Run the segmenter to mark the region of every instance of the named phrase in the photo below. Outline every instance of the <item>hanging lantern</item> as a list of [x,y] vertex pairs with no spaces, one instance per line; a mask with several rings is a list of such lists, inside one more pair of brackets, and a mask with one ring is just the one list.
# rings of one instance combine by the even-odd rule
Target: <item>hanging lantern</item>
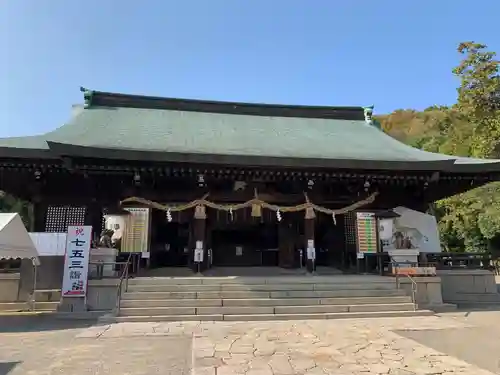
[[276,217],[278,222],[280,222],[282,220],[282,216],[280,211],[279,208],[276,212]]
[[171,211],[172,210],[168,209],[166,214],[167,220],[169,223],[172,222],[172,218]]
[[233,209],[231,208],[230,207],[229,212],[230,220],[233,221]]

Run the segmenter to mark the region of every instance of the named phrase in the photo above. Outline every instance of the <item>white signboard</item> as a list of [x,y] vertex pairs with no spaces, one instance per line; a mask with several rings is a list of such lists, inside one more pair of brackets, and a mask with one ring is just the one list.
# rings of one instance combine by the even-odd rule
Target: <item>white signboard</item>
[[199,263],[203,262],[203,257],[204,253],[203,249],[198,249],[198,248],[194,250],[194,261],[195,263]]
[[315,248],[307,248],[307,259],[311,260],[315,260],[316,258],[316,253]]
[[374,213],[368,212],[358,212],[357,214],[357,218],[360,219],[365,219],[370,218],[374,216]]
[[69,226],[67,235],[63,282],[62,289],[62,297],[86,297],[91,242],[92,226]]
[[242,256],[243,254],[243,247],[241,246],[236,246],[236,256]]

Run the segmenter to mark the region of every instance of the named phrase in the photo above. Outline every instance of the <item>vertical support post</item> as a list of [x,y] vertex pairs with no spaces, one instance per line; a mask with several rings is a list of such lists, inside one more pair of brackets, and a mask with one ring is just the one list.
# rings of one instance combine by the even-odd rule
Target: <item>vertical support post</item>
[[103,221],[102,209],[98,202],[94,199],[89,202],[86,206],[85,220],[84,224],[92,226],[92,231],[93,239],[98,241],[102,231],[102,219]]
[[286,268],[292,268],[293,266],[294,249],[293,242],[293,234],[292,224],[289,218],[285,218],[287,219],[282,219],[282,221],[278,223],[278,263],[279,267]]
[[286,248],[287,244],[286,243],[287,240],[286,229],[281,221],[277,223],[278,229],[277,227],[278,233],[278,266],[284,268],[286,268]]
[[211,231],[212,229],[208,223],[206,219],[205,220],[204,242],[204,255],[202,269],[206,270],[211,268],[211,262],[213,261],[213,257],[212,242],[212,233]]
[[304,235],[305,243],[304,245],[306,250],[305,253],[307,258],[306,267],[308,272],[315,272],[315,262],[307,257],[308,250],[307,250],[310,246],[312,240],[312,243],[315,248],[315,217],[314,212],[312,208],[307,208],[306,211],[304,226]]
[[40,202],[39,200],[35,200],[33,204],[33,226],[32,231],[37,232],[44,232],[45,230],[45,224],[47,212],[48,205]]
[[[191,250],[190,248],[191,266],[193,272],[204,271],[206,266],[207,252],[206,240],[205,236],[206,232],[206,212],[204,206],[197,206],[195,208],[193,228],[194,245]],[[194,251],[196,247],[196,242],[201,242],[203,249],[204,254],[203,261],[199,266],[194,261]]]
[[33,275],[33,281],[32,292],[30,298],[30,302],[29,300],[30,305],[29,307],[30,311],[35,311],[36,309],[37,286],[37,275],[38,277],[37,270],[37,265],[34,259],[32,259]]

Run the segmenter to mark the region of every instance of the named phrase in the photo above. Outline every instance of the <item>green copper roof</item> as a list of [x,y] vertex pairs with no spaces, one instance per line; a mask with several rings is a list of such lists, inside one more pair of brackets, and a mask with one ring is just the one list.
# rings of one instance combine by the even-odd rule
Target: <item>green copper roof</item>
[[486,161],[451,156],[427,152],[408,146],[394,139],[363,119],[363,108],[359,107],[360,117],[357,113],[354,119],[295,117],[285,117],[289,108],[281,107],[285,116],[271,116],[199,111],[132,107],[128,101],[123,106],[97,105],[92,103],[95,93],[88,101],[88,105],[80,110],[69,122],[54,131],[38,136],[0,139],[0,148],[50,150],[46,141],[72,145],[106,149],[191,154],[274,157],[278,158],[331,159],[379,161],[412,162],[455,160],[459,163],[481,163]]
[[413,160],[442,160],[445,156],[421,151],[403,144],[363,121],[253,116],[179,111],[126,108],[93,108],[85,110],[64,126],[46,135],[46,140],[76,145],[97,147],[168,152],[283,157],[406,161]]
[[0,138],[0,147],[15,148],[38,149],[47,149],[48,151],[48,146],[46,142],[46,138],[45,135],[39,135],[37,136],[15,137],[4,138]]
[[75,145],[105,148],[190,153],[314,158],[401,161],[448,160],[449,156],[425,152],[403,144],[363,121],[352,121],[344,120],[255,116],[130,108],[87,108],[63,126],[42,136],[10,138],[0,139],[0,147],[13,147],[49,149],[45,141],[51,141]]

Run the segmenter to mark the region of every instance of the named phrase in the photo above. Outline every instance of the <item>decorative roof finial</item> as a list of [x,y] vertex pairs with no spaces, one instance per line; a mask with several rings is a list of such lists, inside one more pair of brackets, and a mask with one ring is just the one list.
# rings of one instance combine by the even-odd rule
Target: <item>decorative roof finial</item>
[[373,106],[368,106],[363,108],[364,110],[365,122],[366,120],[367,124],[372,125],[373,123],[373,112],[374,106],[372,105]]
[[83,87],[80,87],[80,91],[84,93],[84,107],[87,108],[91,105],[92,98],[93,94],[93,90],[89,90]]
[[373,118],[373,112],[374,106],[372,105],[373,106],[364,107],[364,112],[365,122],[369,125],[374,127],[380,130],[382,130],[382,128],[381,124],[377,119]]

